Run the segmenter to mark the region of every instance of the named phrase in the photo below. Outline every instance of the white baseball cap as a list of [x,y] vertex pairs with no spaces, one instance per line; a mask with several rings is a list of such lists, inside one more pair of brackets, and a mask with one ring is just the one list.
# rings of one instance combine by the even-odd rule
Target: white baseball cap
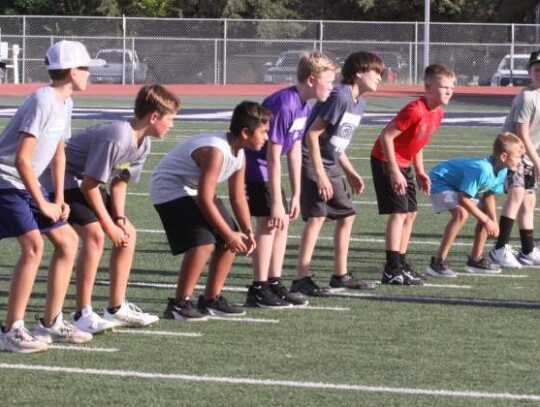
[[86,48],[81,42],[62,40],[52,45],[48,50],[46,54],[47,70],[60,70],[80,67],[101,66],[105,65],[106,61],[102,59],[92,59],[89,54]]

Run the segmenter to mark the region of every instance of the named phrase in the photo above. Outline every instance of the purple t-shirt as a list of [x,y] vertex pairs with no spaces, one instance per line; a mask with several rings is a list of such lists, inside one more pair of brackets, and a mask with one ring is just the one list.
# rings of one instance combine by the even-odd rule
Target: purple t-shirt
[[[266,98],[262,104],[273,112],[273,118],[270,124],[269,134],[269,138],[274,144],[282,146],[281,155],[286,155],[290,150],[296,141],[301,140],[304,132],[307,119],[310,113],[311,107],[308,103],[302,104],[300,96],[296,86],[291,86],[274,93]],[[266,143],[262,149],[257,152],[245,149],[246,163],[246,169],[245,182],[253,182],[268,181],[268,172],[267,167],[266,154],[268,143]]]

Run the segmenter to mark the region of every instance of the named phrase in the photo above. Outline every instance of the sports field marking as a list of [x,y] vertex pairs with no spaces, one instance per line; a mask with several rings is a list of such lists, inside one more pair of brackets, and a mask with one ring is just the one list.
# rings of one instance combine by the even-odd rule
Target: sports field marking
[[188,332],[182,332],[160,331],[145,330],[125,329],[116,329],[112,332],[117,333],[125,334],[144,335],[166,336],[181,337],[200,337],[204,335],[202,333]]
[[495,274],[477,273],[459,272],[455,272],[460,276],[483,277],[487,277],[510,278],[527,278],[530,276],[526,275],[506,274]]
[[111,353],[119,351],[119,349],[115,348],[108,348],[90,347],[70,345],[60,345],[52,344],[54,345],[49,345],[49,349],[62,350],[76,351],[83,352],[100,352]]
[[351,308],[347,307],[331,307],[315,306],[311,306],[307,305],[309,306],[297,306],[290,308],[285,309],[285,311],[294,310],[306,310],[304,309],[313,310],[334,311],[342,312],[345,311],[351,311]]
[[240,317],[226,317],[212,316],[208,316],[208,319],[213,320],[217,320],[230,322],[257,323],[278,323],[281,322],[277,319],[258,318]]
[[242,384],[277,387],[275,386],[309,389],[318,389],[367,393],[387,393],[409,395],[422,395],[440,397],[482,399],[514,400],[531,401],[540,401],[540,395],[528,394],[498,393],[482,392],[467,390],[459,391],[439,389],[406,388],[378,386],[301,381],[271,380],[251,378],[210,376],[206,375],[201,376],[193,375],[156,373],[133,371],[97,369],[88,369],[57,366],[0,363],[0,369],[11,369],[16,370],[79,374],[116,377],[137,378],[160,380],[175,380],[193,382],[236,384]]

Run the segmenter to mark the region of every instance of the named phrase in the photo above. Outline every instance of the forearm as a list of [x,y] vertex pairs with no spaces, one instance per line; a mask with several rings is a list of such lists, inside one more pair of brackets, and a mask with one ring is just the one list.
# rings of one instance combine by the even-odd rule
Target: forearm
[[281,202],[281,162],[279,154],[273,153],[268,155],[267,161],[268,167],[268,181],[272,204],[274,204],[277,202]]
[[125,206],[127,191],[127,182],[119,178],[112,179],[110,190],[111,196],[111,212],[114,217],[125,216]]
[[31,162],[26,160],[20,160],[16,162],[16,167],[18,171],[22,181],[26,189],[35,202],[38,207],[42,207],[46,200],[42,193],[40,188],[39,183],[35,175]]
[[461,194],[458,200],[460,205],[469,213],[482,223],[486,223],[488,220],[492,219],[489,215],[480,210],[470,197],[465,195],[466,194]]
[[339,163],[345,174],[355,174],[356,172],[350,161],[344,151],[340,156],[339,159]]
[[311,160],[316,176],[320,178],[321,177],[326,175],[326,174],[322,160],[320,149],[319,137],[322,132],[318,132],[310,131],[306,136],[306,142]]
[[66,162],[64,150],[62,147],[61,153],[57,153],[51,162],[50,167],[51,176],[53,181],[54,188],[55,202],[60,203],[64,202],[64,186],[65,172]]
[[301,152],[300,143],[298,140],[293,148],[289,153],[288,158],[288,165],[289,179],[291,187],[291,193],[293,198],[298,198],[300,194],[301,182]]

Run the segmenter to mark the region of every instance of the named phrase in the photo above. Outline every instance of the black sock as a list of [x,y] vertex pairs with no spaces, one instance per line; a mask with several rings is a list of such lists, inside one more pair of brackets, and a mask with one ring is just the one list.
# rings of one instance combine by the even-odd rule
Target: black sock
[[79,311],[75,313],[74,312],[73,318],[75,321],[79,320],[82,315],[82,311],[83,310]]
[[500,229],[498,238],[494,249],[499,249],[509,243],[512,229],[515,220],[504,216],[500,216],[499,227]]
[[396,269],[394,268],[399,268],[400,264],[400,253],[397,251],[391,251],[387,250],[386,253],[386,264],[389,268]]
[[269,277],[268,279],[268,283],[273,284],[277,284],[281,282],[282,280],[282,278],[280,277]]
[[526,255],[527,254],[531,253],[534,247],[533,229],[529,229],[531,230],[520,229],[519,233],[520,235],[521,244],[522,248],[522,253]]
[[405,265],[407,264],[406,257],[406,253],[400,253],[399,255],[399,259],[400,265],[404,266]]
[[121,307],[121,305],[119,306],[111,307],[107,308],[107,311],[111,314],[115,314]]

